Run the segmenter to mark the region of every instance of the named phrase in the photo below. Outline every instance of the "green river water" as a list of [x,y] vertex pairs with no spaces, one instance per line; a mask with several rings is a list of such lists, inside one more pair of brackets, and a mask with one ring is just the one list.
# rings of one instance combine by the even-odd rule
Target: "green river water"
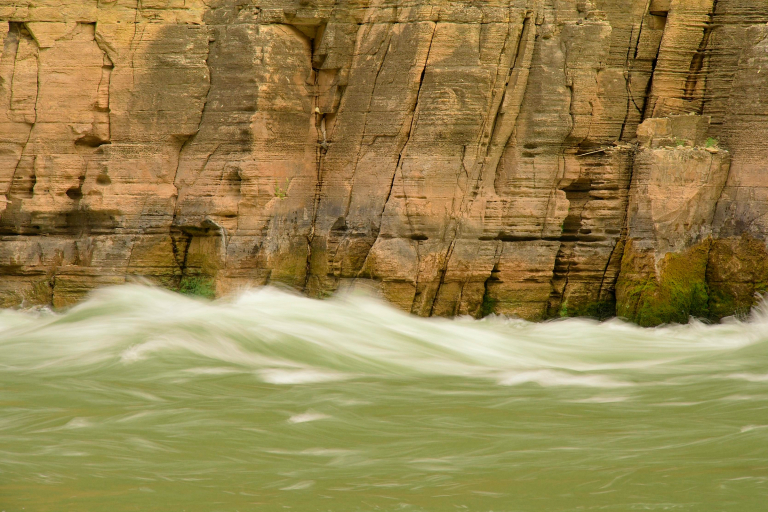
[[501,318],[441,320],[412,317],[364,296],[315,301],[270,288],[247,292],[231,300],[206,302],[147,287],[129,286],[100,290],[86,302],[64,313],[0,310],[0,512],[33,511],[439,511],[550,512],[573,511],[768,511],[768,307],[758,308],[749,320],[644,329],[616,320],[601,323],[574,319],[537,324]]

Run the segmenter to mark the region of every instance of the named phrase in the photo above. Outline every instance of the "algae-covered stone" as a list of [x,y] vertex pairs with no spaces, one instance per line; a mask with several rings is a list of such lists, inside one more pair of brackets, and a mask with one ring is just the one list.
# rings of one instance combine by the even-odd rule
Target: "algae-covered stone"
[[644,326],[654,326],[666,323],[686,323],[691,316],[705,318],[709,316],[709,294],[706,279],[707,263],[711,240],[707,240],[681,253],[668,253],[657,265],[652,252],[637,252],[632,242],[627,245],[622,264],[622,271],[617,285],[618,315]]
[[742,316],[748,313],[751,308],[768,289],[768,251],[764,242],[748,235],[742,235],[741,237],[716,240],[712,243],[707,272],[707,279],[710,289],[710,316],[716,320],[735,314]]

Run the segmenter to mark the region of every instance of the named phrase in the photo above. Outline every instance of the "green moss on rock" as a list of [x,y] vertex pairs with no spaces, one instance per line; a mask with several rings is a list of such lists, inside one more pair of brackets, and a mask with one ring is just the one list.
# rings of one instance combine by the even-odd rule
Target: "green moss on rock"
[[184,276],[179,283],[178,292],[187,295],[211,299],[215,298],[214,278],[206,276]]
[[716,240],[712,244],[707,272],[707,279],[710,289],[710,317],[714,320],[733,315],[745,317],[759,297],[768,292],[768,250],[764,241],[745,234],[741,236]]
[[616,312],[616,305],[614,301],[608,300],[603,300],[599,301],[592,301],[576,304],[566,301],[560,306],[559,317],[583,317],[594,318],[600,320],[604,320],[615,316]]
[[627,244],[622,262],[622,271],[617,287],[617,314],[642,326],[655,326],[666,323],[686,323],[691,316],[703,318],[709,317],[709,290],[706,280],[707,263],[711,240],[708,239],[680,254],[668,253],[658,265],[658,276],[652,251],[638,253],[631,242]]
[[486,291],[483,296],[481,305],[479,309],[478,318],[482,318],[491,314],[494,313],[498,302],[498,300],[490,296],[488,292]]

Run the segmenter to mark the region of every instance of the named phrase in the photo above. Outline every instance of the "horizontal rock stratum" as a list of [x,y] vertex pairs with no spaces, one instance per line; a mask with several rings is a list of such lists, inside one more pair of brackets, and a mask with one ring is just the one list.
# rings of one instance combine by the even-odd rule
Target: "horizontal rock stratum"
[[755,0],[0,0],[0,305],[72,304],[93,288],[142,278],[174,289],[222,295],[244,286],[282,283],[315,297],[367,283],[399,307],[420,315],[509,314],[531,319],[578,315],[625,317],[645,325],[687,320],[690,314],[714,319],[747,310],[768,283],[768,2]]

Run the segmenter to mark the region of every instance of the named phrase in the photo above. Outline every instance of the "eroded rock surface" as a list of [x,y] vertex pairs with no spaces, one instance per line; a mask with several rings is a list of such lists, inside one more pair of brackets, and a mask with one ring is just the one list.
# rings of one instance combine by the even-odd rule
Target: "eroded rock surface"
[[[686,320],[688,313],[718,318],[748,307],[767,284],[768,178],[768,6],[755,0],[490,0],[485,2],[429,0],[5,0],[0,6],[0,296],[1,305],[72,304],[94,287],[139,278],[189,292],[223,294],[244,286],[283,283],[318,298],[348,287],[372,285],[397,306],[420,315],[483,315],[495,312],[536,319],[568,315],[625,316],[646,324]],[[680,274],[676,257],[700,262]]]

